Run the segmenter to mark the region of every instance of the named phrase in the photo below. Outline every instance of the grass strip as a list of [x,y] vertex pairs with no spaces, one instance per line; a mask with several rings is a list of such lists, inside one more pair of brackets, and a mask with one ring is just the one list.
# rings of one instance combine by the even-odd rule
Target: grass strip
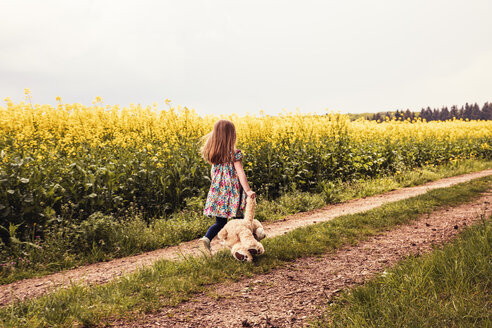
[[84,325],[104,324],[106,318],[115,317],[134,319],[141,313],[157,310],[164,305],[174,305],[189,298],[193,293],[202,291],[210,284],[266,272],[296,258],[315,255],[335,250],[347,244],[354,244],[368,237],[415,219],[420,215],[434,211],[443,206],[454,206],[479,198],[481,193],[489,189],[492,183],[492,177],[489,176],[446,188],[433,190],[423,195],[396,202],[359,214],[342,216],[330,221],[294,230],[284,235],[264,240],[266,252],[256,263],[241,263],[233,259],[226,250],[211,258],[200,258],[187,257],[180,261],[161,260],[148,267],[109,283],[97,286],[74,285],[64,290],[59,290],[36,299],[15,303],[0,310],[0,322],[6,327],[32,327]]
[[[46,236],[46,240],[36,248],[17,244],[3,251],[0,243],[0,253],[5,252],[8,259],[4,265],[0,267],[0,284],[7,284],[18,280],[46,275],[56,272],[98,262],[119,258],[174,245],[200,237],[204,234],[213,221],[202,215],[203,203],[204,199],[196,199],[189,202],[189,208],[168,218],[155,219],[150,225],[137,215],[125,221],[119,222],[108,216],[97,215],[80,226],[72,225],[55,229]],[[261,221],[273,221],[283,219],[288,215],[320,208],[330,204],[378,194],[399,188],[414,186],[443,178],[492,168],[492,161],[468,159],[435,166],[428,166],[370,179],[363,179],[346,182],[333,182],[320,184],[322,192],[318,193],[296,192],[287,193],[273,201],[259,199],[255,217]],[[33,243],[37,242],[34,238]]]
[[315,327],[492,327],[492,299],[490,293],[492,289],[492,216],[487,219],[483,218],[482,222],[461,232],[456,240],[424,256],[419,257],[411,256],[401,262],[391,270],[378,276],[361,286],[343,292],[330,304],[325,315],[311,325]]

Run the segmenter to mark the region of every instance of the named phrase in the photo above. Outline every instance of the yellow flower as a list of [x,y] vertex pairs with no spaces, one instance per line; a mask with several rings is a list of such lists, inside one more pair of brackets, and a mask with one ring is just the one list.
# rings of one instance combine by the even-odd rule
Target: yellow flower
[[24,92],[26,96],[30,94],[31,94],[31,90],[29,88],[25,88],[24,91]]

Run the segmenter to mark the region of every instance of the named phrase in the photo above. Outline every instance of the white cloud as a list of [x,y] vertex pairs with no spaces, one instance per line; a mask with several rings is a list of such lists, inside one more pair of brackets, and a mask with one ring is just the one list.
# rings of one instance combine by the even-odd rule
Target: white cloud
[[58,94],[67,102],[89,103],[96,96],[103,96],[105,103],[126,105],[131,102],[149,104],[171,98],[174,103],[196,108],[199,113],[257,112],[261,109],[272,113],[299,108],[303,111],[320,111],[327,109],[355,112],[387,110],[408,107],[417,111],[422,106],[485,100],[492,85],[490,78],[484,79],[480,72],[490,72],[490,54],[492,46],[489,41],[491,2],[486,0],[467,1],[421,0],[406,3],[393,1],[252,1],[248,2],[199,0],[182,2],[168,1],[68,1],[0,0],[0,6],[5,14],[0,22],[0,97],[10,96],[16,100],[23,99],[23,88],[30,87],[37,103],[52,103]]

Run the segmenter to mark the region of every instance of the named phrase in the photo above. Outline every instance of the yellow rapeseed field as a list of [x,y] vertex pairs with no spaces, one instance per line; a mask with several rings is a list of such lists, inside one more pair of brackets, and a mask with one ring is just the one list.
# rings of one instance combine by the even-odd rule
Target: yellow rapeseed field
[[[190,197],[203,197],[209,185],[209,165],[199,157],[200,139],[211,130],[217,116],[199,116],[196,112],[185,107],[175,107],[166,99],[166,109],[159,109],[157,104],[150,106],[132,105],[125,107],[105,105],[100,97],[96,98],[91,107],[76,103],[67,105],[57,96],[57,106],[32,104],[29,90],[26,90],[26,102],[14,103],[6,97],[6,106],[0,106],[0,179],[1,183],[0,212],[3,227],[9,222],[42,222],[58,215],[70,214],[73,218],[82,219],[89,213],[97,211],[116,213],[135,204],[143,206],[150,216],[180,209]],[[320,182],[370,177],[428,164],[438,164],[465,158],[491,158],[492,122],[452,120],[444,122],[400,121],[377,122],[361,120],[350,122],[348,116],[340,114],[312,115],[290,113],[277,116],[223,116],[236,124],[239,147],[245,153],[244,166],[249,179],[257,192],[268,198],[273,198],[288,190],[315,191],[320,188]]]

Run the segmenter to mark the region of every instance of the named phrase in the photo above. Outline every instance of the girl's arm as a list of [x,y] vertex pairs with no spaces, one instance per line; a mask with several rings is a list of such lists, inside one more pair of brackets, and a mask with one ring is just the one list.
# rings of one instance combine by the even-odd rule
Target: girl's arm
[[255,198],[256,194],[257,193],[253,192],[249,186],[244,170],[242,165],[242,161],[234,161],[234,166],[240,182],[247,195],[252,198]]

